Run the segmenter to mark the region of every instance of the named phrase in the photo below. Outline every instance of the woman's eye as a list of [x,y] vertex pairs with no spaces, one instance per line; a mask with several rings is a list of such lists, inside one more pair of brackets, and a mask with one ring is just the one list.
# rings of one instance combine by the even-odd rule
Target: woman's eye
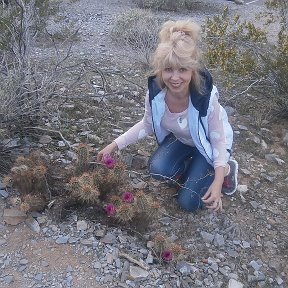
[[166,72],[171,72],[172,70],[172,68],[170,67],[168,67],[163,70]]
[[180,72],[182,73],[187,71],[187,69],[185,68],[180,68],[179,71]]

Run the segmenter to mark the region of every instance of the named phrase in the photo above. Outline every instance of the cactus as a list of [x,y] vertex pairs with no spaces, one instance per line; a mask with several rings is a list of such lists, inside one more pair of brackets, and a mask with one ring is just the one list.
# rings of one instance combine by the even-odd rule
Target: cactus
[[40,211],[44,210],[44,209],[48,202],[45,197],[44,197],[40,195],[35,195],[27,194],[29,195],[25,195],[22,199],[22,203],[20,205],[20,210],[24,211],[22,212]]
[[135,214],[135,210],[132,204],[124,203],[120,205],[117,210],[116,217],[119,221],[126,223],[132,220]]
[[92,204],[98,203],[100,194],[99,190],[94,180],[94,173],[90,173],[86,172],[81,175],[82,176],[76,177],[72,177],[70,180],[68,187],[74,197],[79,199],[82,202]]
[[78,146],[77,153],[78,159],[77,159],[75,172],[77,176],[88,170],[89,151],[87,144],[82,143]]
[[135,194],[136,198],[136,205],[140,212],[146,212],[147,210],[150,206],[150,199],[146,194],[146,193],[142,191],[139,191]]

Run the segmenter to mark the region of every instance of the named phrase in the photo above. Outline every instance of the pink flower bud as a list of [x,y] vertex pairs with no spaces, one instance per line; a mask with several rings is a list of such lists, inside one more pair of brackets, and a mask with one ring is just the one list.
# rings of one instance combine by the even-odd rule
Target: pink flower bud
[[167,249],[163,251],[162,254],[162,259],[167,262],[171,261],[173,258],[173,252],[170,250]]
[[104,204],[104,209],[106,212],[108,216],[114,216],[116,212],[116,208],[114,204],[110,203],[109,203],[105,205]]
[[110,169],[114,168],[114,167],[116,163],[116,162],[112,157],[110,154],[107,154],[103,156],[103,162],[106,166],[106,167]]
[[122,198],[124,202],[131,203],[134,201],[134,197],[133,193],[127,191],[123,193]]

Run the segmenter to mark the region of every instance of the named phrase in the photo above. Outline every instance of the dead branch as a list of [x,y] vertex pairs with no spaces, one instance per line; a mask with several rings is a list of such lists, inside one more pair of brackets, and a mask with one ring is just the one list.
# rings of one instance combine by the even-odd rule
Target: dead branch
[[40,127],[22,127],[25,129],[33,129],[37,130],[44,131],[52,133],[55,133],[59,135],[64,142],[69,148],[70,149],[71,149],[71,145],[70,144],[64,137],[60,131],[56,130],[48,129]]

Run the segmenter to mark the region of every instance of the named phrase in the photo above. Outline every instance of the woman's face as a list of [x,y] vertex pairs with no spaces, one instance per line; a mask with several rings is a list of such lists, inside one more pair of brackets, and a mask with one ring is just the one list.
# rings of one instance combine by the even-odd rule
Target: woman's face
[[163,81],[167,88],[172,94],[176,94],[180,96],[184,95],[181,97],[189,95],[189,84],[191,80],[192,76],[192,69],[183,68],[167,67],[169,68],[165,68],[162,72],[162,77]]

